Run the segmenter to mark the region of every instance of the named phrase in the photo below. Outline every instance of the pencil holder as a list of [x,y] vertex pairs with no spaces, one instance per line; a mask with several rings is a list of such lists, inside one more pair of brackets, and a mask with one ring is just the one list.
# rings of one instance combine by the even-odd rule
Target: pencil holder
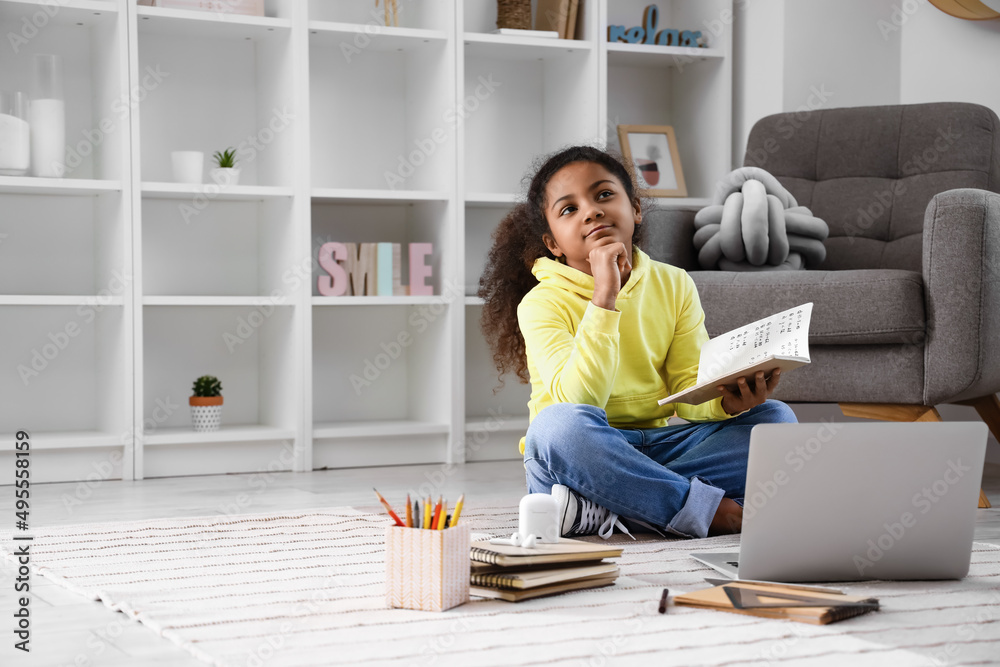
[[470,586],[470,525],[459,525],[441,530],[435,530],[389,526],[386,530],[386,580],[387,602],[390,607],[429,611],[443,611],[469,601]]

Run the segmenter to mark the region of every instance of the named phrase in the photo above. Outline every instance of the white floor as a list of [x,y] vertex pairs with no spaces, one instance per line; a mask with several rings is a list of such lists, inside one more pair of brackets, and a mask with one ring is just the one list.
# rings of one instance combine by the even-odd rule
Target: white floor
[[[429,465],[322,471],[301,474],[281,473],[153,479],[136,482],[106,481],[90,486],[83,484],[46,484],[33,487],[32,527],[115,520],[263,512],[326,506],[370,506],[377,503],[372,486],[392,500],[426,484],[453,500],[462,492],[480,502],[515,504],[524,492],[524,474],[520,460],[451,466]],[[202,664],[154,633],[97,602],[88,602],[36,576],[32,581],[32,652],[29,656],[12,649],[15,569],[3,563],[0,591],[0,665],[36,665],[76,667],[142,665],[195,667]],[[1000,465],[988,464],[983,485],[995,509],[978,510],[975,540],[1000,544]],[[13,486],[0,487],[0,516],[14,518]]]

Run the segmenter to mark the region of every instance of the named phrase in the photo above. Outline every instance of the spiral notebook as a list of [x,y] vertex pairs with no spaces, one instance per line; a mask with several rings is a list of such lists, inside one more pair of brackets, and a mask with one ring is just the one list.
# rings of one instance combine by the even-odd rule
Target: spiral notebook
[[550,585],[520,590],[503,589],[488,587],[470,586],[470,596],[491,598],[514,602],[572,591],[603,587],[614,584],[617,575],[598,575]]
[[556,543],[538,543],[532,549],[502,544],[494,544],[487,540],[472,542],[470,550],[470,557],[472,561],[512,567],[542,563],[560,563],[596,560],[621,556],[623,549],[563,537]]
[[502,589],[513,589],[520,590],[552,585],[563,582],[599,576],[603,577],[619,575],[619,566],[614,563],[599,562],[595,564],[581,566],[537,569],[507,572],[482,573],[473,568],[471,575],[471,585]]

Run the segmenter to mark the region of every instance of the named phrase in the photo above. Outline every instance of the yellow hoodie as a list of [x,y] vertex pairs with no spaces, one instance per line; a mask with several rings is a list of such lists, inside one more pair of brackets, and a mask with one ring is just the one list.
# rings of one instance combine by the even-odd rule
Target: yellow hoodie
[[[635,247],[631,275],[617,296],[615,312],[593,305],[594,277],[546,257],[535,260],[531,271],[540,283],[528,292],[518,306],[518,321],[525,343],[532,389],[529,404],[529,421],[550,404],[567,402],[593,405],[604,409],[612,427],[651,428],[666,426],[668,418],[674,415],[689,421],[718,421],[732,417],[721,408],[721,397],[700,405],[676,404],[657,405],[658,400],[696,384],[701,346],[709,339],[696,286],[685,270],[653,260]],[[524,454],[524,437],[518,446]]]

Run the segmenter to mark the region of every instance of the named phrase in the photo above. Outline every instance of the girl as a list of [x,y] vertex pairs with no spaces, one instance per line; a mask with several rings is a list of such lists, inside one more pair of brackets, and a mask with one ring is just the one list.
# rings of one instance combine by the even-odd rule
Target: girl
[[[795,414],[782,402],[768,399],[780,379],[776,368],[767,382],[762,375],[739,379],[738,394],[722,386],[722,397],[700,405],[657,404],[657,400],[696,384],[700,348],[708,337],[696,288],[686,271],[651,259],[639,248],[643,207],[631,172],[613,155],[589,146],[575,146],[551,155],[531,178],[526,202],[515,207],[498,226],[478,294],[485,300],[481,323],[501,376],[509,370],[531,385],[528,432],[521,442],[528,492],[552,493],[559,505],[562,535],[598,534],[607,539],[615,526],[631,535],[621,520],[689,538],[740,530],[750,430],[757,423],[796,422]],[[675,413],[690,423],[669,426],[666,420]]]

